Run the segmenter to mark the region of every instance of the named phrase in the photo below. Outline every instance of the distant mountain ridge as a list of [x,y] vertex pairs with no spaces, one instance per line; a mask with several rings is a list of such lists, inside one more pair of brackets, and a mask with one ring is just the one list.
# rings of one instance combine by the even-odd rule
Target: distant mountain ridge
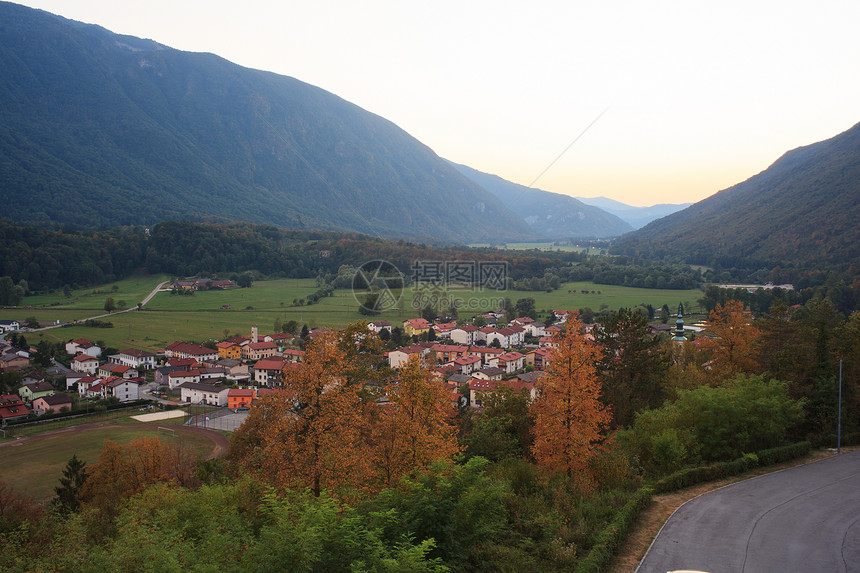
[[674,204],[657,204],[646,207],[639,207],[633,206],[611,199],[604,197],[585,198],[581,197],[577,197],[578,200],[586,204],[594,206],[614,215],[630,224],[634,229],[638,229],[655,220],[681,210],[692,205],[692,203]]
[[639,256],[681,258],[690,263],[727,267],[755,264],[766,266],[785,265],[806,268],[822,268],[826,266],[860,270],[860,133],[860,123],[830,139],[795,149],[786,153],[763,172],[678,212],[658,220],[621,238],[612,248],[612,253]]
[[0,181],[3,216],[28,224],[67,224],[102,227],[173,220],[239,220],[295,228],[316,228],[452,242],[535,239],[527,224],[490,193],[468,179],[396,125],[320,89],[286,76],[244,68],[211,54],[180,52],[152,41],[114,34],[101,27],[72,21],[41,11],[0,1]]
[[619,236],[634,228],[617,216],[597,207],[591,206],[575,198],[565,195],[528,187],[511,182],[495,175],[484,173],[467,166],[458,164],[450,163],[461,173],[496,196],[509,208],[524,218],[534,232],[542,237],[555,239],[564,238],[603,238]]

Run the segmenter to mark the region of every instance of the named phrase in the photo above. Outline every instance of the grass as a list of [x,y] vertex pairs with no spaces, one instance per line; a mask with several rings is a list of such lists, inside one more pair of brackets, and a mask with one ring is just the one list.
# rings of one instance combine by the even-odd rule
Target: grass
[[40,501],[50,499],[66,464],[73,454],[90,464],[97,462],[104,440],[109,439],[124,445],[141,436],[156,437],[169,444],[177,443],[197,456],[204,456],[211,452],[213,443],[205,434],[177,432],[177,437],[157,433],[157,427],[163,423],[149,423],[135,427],[119,426],[104,426],[80,432],[62,433],[33,438],[25,442],[0,446],[0,479],[16,490],[24,492]]
[[[255,282],[251,288],[198,292],[191,296],[178,296],[163,292],[157,294],[144,310],[118,314],[102,319],[113,323],[113,328],[94,328],[77,325],[26,334],[28,342],[34,346],[42,338],[51,341],[63,341],[84,337],[118,349],[133,347],[156,352],[176,340],[197,341],[225,338],[225,334],[249,334],[251,325],[258,325],[262,335],[273,331],[275,322],[292,320],[310,327],[324,326],[336,328],[368,318],[358,312],[358,302],[349,289],[340,289],[312,306],[293,306],[293,299],[304,299],[318,289],[314,279],[279,279]],[[542,291],[481,291],[450,289],[444,295],[458,299],[461,320],[498,307],[502,298],[508,298],[515,303],[519,298],[532,297],[541,316],[553,309],[576,309],[589,307],[598,312],[603,304],[612,309],[650,303],[655,309],[667,303],[674,310],[681,301],[690,312],[694,311],[701,293],[697,290],[646,289],[579,282],[564,284],[561,288],[549,293]],[[33,308],[16,312],[11,318],[25,318],[17,314],[34,315],[41,320],[60,320],[64,322],[101,314],[105,295],[137,300],[136,295],[148,293],[164,276],[136,277],[117,283],[119,289],[113,294],[111,284],[90,290],[88,295],[76,293],[68,303],[60,306],[37,307],[36,303],[46,305],[65,299],[62,293],[24,299]],[[396,323],[420,315],[421,301],[414,305],[415,291],[409,288],[404,291],[397,309],[387,311],[376,317]],[[94,296],[92,291],[104,291]]]
[[559,243],[550,241],[544,242],[507,243],[501,246],[487,243],[480,243],[470,244],[469,247],[480,248],[487,248],[492,247],[501,250],[515,250],[519,251],[524,250],[553,251],[558,252],[586,252],[590,255],[595,255],[600,254],[603,249],[595,247],[584,247],[568,242]]

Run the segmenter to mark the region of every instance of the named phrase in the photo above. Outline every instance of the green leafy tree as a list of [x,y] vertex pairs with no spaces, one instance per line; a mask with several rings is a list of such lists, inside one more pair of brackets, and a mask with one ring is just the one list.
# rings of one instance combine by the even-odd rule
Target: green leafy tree
[[107,297],[104,304],[104,310],[109,313],[114,311],[117,307],[113,297]]

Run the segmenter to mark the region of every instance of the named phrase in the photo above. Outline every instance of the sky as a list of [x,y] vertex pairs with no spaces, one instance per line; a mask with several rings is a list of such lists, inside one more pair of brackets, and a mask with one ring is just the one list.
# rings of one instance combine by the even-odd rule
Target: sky
[[231,1],[201,0],[26,0],[19,3],[121,33],[151,39],[179,50],[214,53],[238,64],[290,76],[329,91],[391,121],[447,159],[525,185],[578,197],[605,196],[634,206],[697,201],[763,171],[787,150],[833,137],[860,122],[860,1],[635,1],[533,0],[529,2],[469,0],[421,2],[402,0]]

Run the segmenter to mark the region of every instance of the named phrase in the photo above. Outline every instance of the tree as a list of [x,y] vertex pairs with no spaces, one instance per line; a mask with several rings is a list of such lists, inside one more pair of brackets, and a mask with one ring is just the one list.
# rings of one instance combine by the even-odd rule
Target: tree
[[104,304],[104,310],[109,313],[113,312],[117,307],[113,297],[107,297]]
[[250,272],[246,272],[238,276],[236,283],[239,287],[244,288],[248,288],[252,286],[253,278]]
[[568,316],[565,329],[553,337],[559,346],[553,353],[546,375],[538,383],[540,394],[530,408],[535,420],[533,454],[539,465],[555,471],[563,472],[569,476],[587,467],[589,460],[596,454],[596,449],[603,440],[602,431],[611,420],[611,411],[599,401],[600,387],[595,368],[600,350],[585,337],[578,314],[572,311]]
[[443,383],[433,379],[433,373],[423,365],[417,357],[413,356],[398,370],[396,379],[385,389],[390,404],[385,407],[377,407],[373,413],[377,419],[373,424],[370,454],[381,484],[387,487],[393,486],[403,475],[416,469],[425,467],[435,460],[452,459],[459,451],[456,435],[456,428],[451,421],[455,412],[453,401]]
[[77,512],[80,506],[80,491],[87,478],[86,463],[78,458],[74,453],[72,457],[68,462],[62,473],[62,477],[59,480],[61,485],[55,487],[56,498],[52,501],[61,514]]
[[518,317],[523,317],[528,316],[534,318],[536,312],[535,305],[535,299],[531,297],[517,299],[515,306],[515,311]]
[[659,406],[664,397],[661,388],[661,382],[665,376],[668,361],[660,348],[660,341],[652,335],[646,316],[634,310],[623,308],[614,313],[600,326],[595,329],[595,341],[602,347],[602,355],[597,365],[602,387],[602,399],[612,410],[615,427],[622,427],[632,424],[634,413],[642,409]]
[[52,353],[50,345],[46,340],[40,340],[36,347],[36,351],[33,356],[33,361],[38,365],[44,368],[50,366],[51,363]]
[[711,370],[720,381],[730,378],[739,373],[754,373],[759,367],[755,359],[755,353],[759,330],[751,324],[751,318],[744,313],[744,304],[736,300],[728,300],[724,306],[718,304],[710,313],[708,331],[711,336],[705,339],[702,345],[704,349],[709,349],[713,352]]
[[326,489],[345,497],[353,496],[355,487],[360,487],[368,481],[368,459],[360,441],[365,425],[367,403],[363,400],[363,386],[354,379],[361,365],[355,359],[357,351],[344,351],[344,345],[355,344],[354,338],[348,343],[344,333],[325,331],[309,342],[303,362],[283,377],[284,389],[259,401],[234,439],[237,447],[231,446],[231,457],[251,474],[276,487],[302,490],[307,488],[317,497]]
[[517,392],[506,386],[495,388],[492,392],[484,392],[482,398],[483,412],[474,416],[471,431],[465,441],[468,457],[481,456],[493,461],[499,461],[506,458],[520,458],[531,453],[533,422],[529,412],[530,395],[527,391]]

